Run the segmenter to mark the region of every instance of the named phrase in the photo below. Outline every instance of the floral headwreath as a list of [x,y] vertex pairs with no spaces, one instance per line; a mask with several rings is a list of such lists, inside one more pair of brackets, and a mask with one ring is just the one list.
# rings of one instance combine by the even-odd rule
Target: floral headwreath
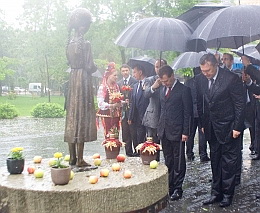
[[116,66],[115,62],[109,62],[109,63],[103,76],[102,85],[103,83],[103,95],[105,96],[107,88],[106,89],[107,83],[107,78],[116,70]]

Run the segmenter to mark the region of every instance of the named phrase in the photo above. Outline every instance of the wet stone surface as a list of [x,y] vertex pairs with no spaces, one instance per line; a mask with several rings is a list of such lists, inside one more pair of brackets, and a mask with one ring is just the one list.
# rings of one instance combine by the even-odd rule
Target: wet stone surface
[[[252,161],[251,159],[249,150],[250,138],[248,131],[246,129],[244,137],[243,163],[241,184],[236,189],[232,206],[222,209],[216,204],[208,206],[202,206],[202,202],[210,196],[210,184],[211,174],[210,163],[200,163],[198,153],[197,140],[194,149],[196,160],[192,162],[187,162],[187,170],[183,188],[184,189],[183,198],[178,201],[170,201],[168,205],[161,213],[180,212],[180,213],[191,212],[211,212],[215,213],[224,212],[241,212],[245,213],[250,212],[255,213],[260,211],[260,199],[256,199],[256,193],[260,193],[260,161]],[[12,120],[0,120],[0,140],[1,144],[0,149],[0,167],[6,166],[6,158],[10,149],[16,146],[22,146],[25,150],[26,159],[31,160],[36,155],[40,155],[44,158],[51,158],[55,152],[60,151],[67,155],[68,153],[67,143],[63,142],[64,127],[65,119],[46,119],[24,118],[19,118]],[[98,140],[94,142],[85,143],[85,148],[84,155],[91,156],[95,153],[99,153],[105,157],[104,149],[101,145],[103,138],[102,128],[98,132]],[[121,153],[123,153],[124,149],[121,149]]]

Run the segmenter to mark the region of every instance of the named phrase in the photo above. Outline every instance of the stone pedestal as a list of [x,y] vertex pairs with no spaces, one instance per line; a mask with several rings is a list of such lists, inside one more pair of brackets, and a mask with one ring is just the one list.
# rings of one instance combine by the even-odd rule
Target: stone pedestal
[[[101,212],[107,213],[108,212],[141,212],[157,212],[165,207],[168,190],[168,178],[167,167],[161,163],[157,169],[150,169],[148,165],[143,165],[139,156],[132,158],[127,158],[125,162],[120,163],[122,169],[118,172],[112,172],[111,165],[117,160],[102,160],[102,164],[98,169],[85,172],[81,172],[75,173],[74,179],[64,186],[54,185],[51,180],[50,168],[48,165],[48,159],[43,159],[41,164],[37,164],[37,167],[41,167],[45,172],[43,178],[35,178],[34,175],[29,175],[26,170],[29,165],[34,165],[33,162],[26,162],[24,173],[17,175],[10,175],[7,171],[5,166],[0,169],[0,212],[17,213],[39,213],[60,212],[64,213]],[[99,177],[100,168],[108,168],[110,172],[108,177]],[[96,184],[89,184],[88,177],[92,175],[96,175],[100,178]],[[124,180],[123,173],[126,169],[132,171],[132,178]],[[93,158],[87,157],[84,159],[88,162],[93,162]]]

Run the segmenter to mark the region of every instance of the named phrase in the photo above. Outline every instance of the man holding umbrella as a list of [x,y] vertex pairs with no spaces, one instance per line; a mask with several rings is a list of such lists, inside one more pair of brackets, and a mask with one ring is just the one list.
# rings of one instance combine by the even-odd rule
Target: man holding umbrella
[[210,153],[212,173],[212,178],[211,197],[202,204],[207,205],[212,204],[216,202],[220,202],[219,207],[225,207],[231,205],[234,193],[237,163],[239,148],[239,135],[243,129],[244,115],[244,111],[246,103],[245,93],[242,82],[237,75],[231,72],[228,72],[218,66],[218,62],[213,54],[206,54],[200,58],[200,67],[203,75],[197,76],[196,81],[198,108],[199,118],[201,121],[202,128],[209,143],[210,147]]

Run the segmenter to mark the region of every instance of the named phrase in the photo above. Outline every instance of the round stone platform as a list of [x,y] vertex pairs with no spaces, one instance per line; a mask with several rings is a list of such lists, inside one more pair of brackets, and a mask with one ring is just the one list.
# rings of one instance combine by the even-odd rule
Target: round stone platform
[[[41,164],[36,164],[27,161],[23,173],[18,175],[10,175],[7,171],[7,167],[2,167],[0,171],[0,212],[17,213],[51,213],[49,212],[70,213],[105,212],[105,213],[128,212],[157,212],[165,207],[168,190],[168,178],[167,167],[160,163],[157,169],[150,169],[149,165],[143,165],[138,157],[132,158],[127,158],[125,162],[120,163],[122,169],[118,172],[112,171],[111,166],[117,160],[102,160],[101,166],[94,170],[75,173],[75,177],[67,185],[61,186],[56,186],[52,183],[50,173],[50,168],[48,164],[49,159],[43,159]],[[35,178],[34,175],[29,175],[27,171],[27,166],[33,166],[42,168],[45,172],[43,178]],[[91,175],[95,175],[99,177],[98,181],[96,184],[90,184],[87,178]],[[100,169],[107,168],[110,170],[109,177],[100,177]],[[122,176],[125,169],[132,171],[132,178],[126,179]],[[86,157],[86,161],[92,163],[93,159]]]

